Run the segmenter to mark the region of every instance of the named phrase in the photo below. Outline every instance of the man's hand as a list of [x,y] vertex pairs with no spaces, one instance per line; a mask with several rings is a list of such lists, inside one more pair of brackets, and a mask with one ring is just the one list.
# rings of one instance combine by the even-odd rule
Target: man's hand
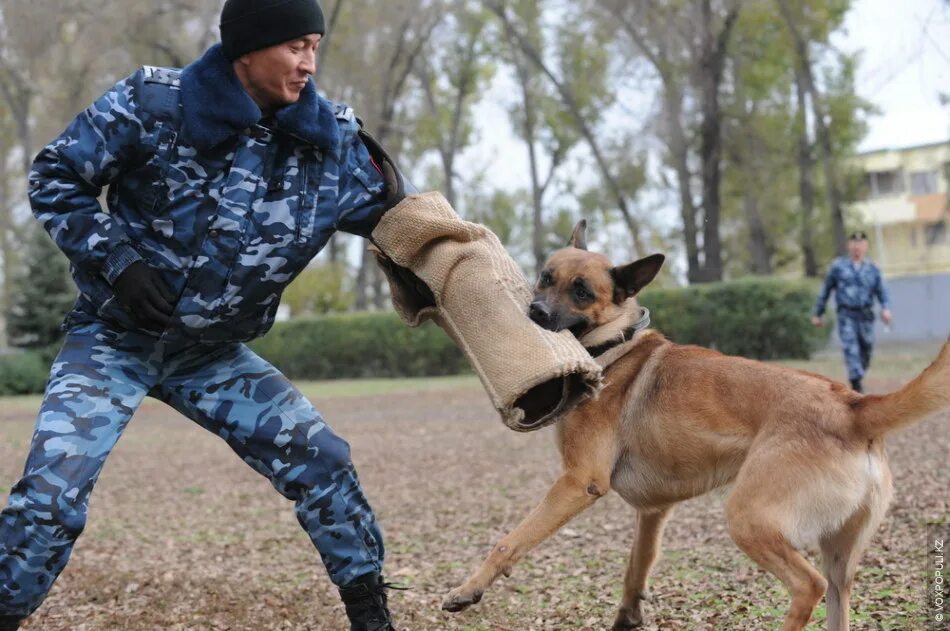
[[890,324],[892,317],[891,311],[887,309],[883,309],[880,314],[882,321],[886,324]]
[[115,293],[118,299],[131,314],[137,323],[145,327],[161,330],[167,327],[170,322],[174,307],[175,296],[164,282],[158,272],[143,262],[136,261],[120,274],[113,287]]
[[823,318],[820,316],[815,315],[811,317],[811,323],[816,327],[822,327],[824,323],[823,322]]

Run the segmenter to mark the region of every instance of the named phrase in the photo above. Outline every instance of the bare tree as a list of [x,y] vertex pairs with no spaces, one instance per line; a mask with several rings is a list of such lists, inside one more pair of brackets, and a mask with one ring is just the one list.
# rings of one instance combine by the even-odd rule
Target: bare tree
[[437,151],[441,165],[445,197],[453,207],[457,206],[456,182],[460,178],[456,162],[459,152],[472,141],[474,133],[471,117],[471,109],[492,74],[488,56],[494,52],[490,44],[489,26],[486,14],[478,2],[460,0],[448,6],[450,17],[431,40],[424,54],[420,55],[414,73],[419,81],[425,105],[417,119],[414,134],[415,156],[433,148]]
[[[687,263],[687,275],[690,283],[722,279],[722,261],[720,237],[721,126],[722,114],[719,100],[730,38],[741,7],[738,1],[727,4],[721,17],[716,15],[709,0],[702,1],[698,20],[691,4],[628,2],[624,0],[610,0],[597,4],[605,18],[616,24],[620,31],[656,72],[661,84],[663,111],[663,136],[671,166],[676,174]],[[693,155],[697,156],[701,179],[700,205],[696,203],[691,164]],[[691,121],[694,117],[699,119],[699,148],[692,143]],[[686,109],[691,102],[699,102],[699,111],[693,114]]]
[[546,62],[541,51],[533,44],[528,36],[519,31],[505,5],[495,0],[487,0],[487,6],[502,22],[511,41],[515,43],[526,58],[544,74],[555,88],[564,106],[570,114],[578,130],[586,142],[594,158],[606,186],[612,195],[631,236],[636,252],[642,254],[645,250],[642,235],[642,228],[631,207],[632,203],[627,197],[607,161],[596,132],[581,110],[576,96],[569,85],[554,73],[550,64]]
[[786,26],[792,38],[797,56],[797,79],[804,87],[811,102],[816,138],[822,159],[827,197],[831,216],[832,230],[836,254],[840,256],[846,254],[846,242],[840,185],[828,122],[828,118],[822,96],[815,82],[812,62],[809,51],[809,44],[803,33],[798,21],[792,11],[787,0],[776,0]]
[[[333,65],[322,63],[320,78],[322,89],[333,99],[350,103],[359,114],[366,127],[397,161],[403,149],[408,128],[403,122],[401,109],[408,106],[407,92],[411,86],[410,78],[420,55],[445,14],[443,0],[399,0],[382,4],[361,0],[350,0],[340,10],[333,37]],[[372,301],[377,308],[385,307],[384,280],[370,254],[363,248],[354,288],[356,309],[366,309]]]

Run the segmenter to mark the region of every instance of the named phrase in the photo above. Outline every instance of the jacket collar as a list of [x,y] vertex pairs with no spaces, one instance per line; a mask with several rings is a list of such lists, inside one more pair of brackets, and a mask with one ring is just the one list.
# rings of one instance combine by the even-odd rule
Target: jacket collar
[[[258,123],[262,116],[261,110],[247,93],[224,54],[219,43],[210,48],[198,59],[183,69],[180,81],[183,112],[183,131],[195,146],[204,149],[214,147],[230,137]],[[311,76],[297,102],[277,110],[275,116],[277,128],[323,150],[338,152],[340,141],[338,125],[330,102],[318,95]]]

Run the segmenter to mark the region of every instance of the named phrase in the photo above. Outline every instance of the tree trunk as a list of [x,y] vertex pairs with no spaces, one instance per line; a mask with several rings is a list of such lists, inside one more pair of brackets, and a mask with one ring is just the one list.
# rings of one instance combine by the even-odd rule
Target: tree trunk
[[[9,307],[16,267],[15,260],[14,231],[13,227],[12,206],[9,197],[9,178],[4,167],[0,172],[0,257],[3,267],[3,291],[1,296],[0,313],[5,313]],[[0,340],[0,348],[5,344]]]
[[369,305],[368,287],[369,281],[371,253],[365,248],[361,248],[360,262],[354,284],[354,301],[353,306],[356,311],[366,311]]
[[[455,92],[450,126],[447,139],[439,142],[438,149],[443,171],[444,195],[450,206],[456,207],[457,202],[455,163],[459,151],[460,137],[465,109],[465,102],[476,86],[476,77],[473,67],[476,62],[476,49],[479,39],[480,31],[471,35],[466,44],[464,61],[460,69],[461,79]],[[422,83],[429,111],[433,117],[439,117],[438,104],[430,86],[435,80],[429,67],[423,67],[417,72]]]
[[743,194],[743,208],[749,233],[749,246],[753,273],[761,275],[771,275],[773,271],[771,262],[772,252],[765,227],[759,208],[759,201],[751,186]]
[[723,275],[720,229],[721,199],[720,191],[722,150],[721,137],[722,116],[719,99],[719,92],[724,69],[726,48],[738,13],[738,7],[732,8],[726,16],[722,29],[714,36],[713,30],[711,0],[703,0],[701,8],[702,22],[700,80],[702,107],[702,119],[700,131],[700,156],[701,160],[704,219],[703,232],[703,248],[704,256],[702,280],[706,282],[720,281]]
[[544,231],[542,193],[539,177],[538,160],[535,139],[536,122],[535,117],[535,109],[531,92],[530,77],[520,58],[520,53],[512,35],[509,31],[508,37],[514,59],[514,63],[522,94],[523,117],[523,136],[528,152],[532,199],[532,251],[535,263],[535,273],[539,274],[545,262],[544,241]]
[[22,151],[21,162],[23,173],[28,175],[34,159],[30,126],[30,105],[32,94],[31,89],[17,71],[10,68],[0,68],[0,92],[7,103],[15,124],[19,143]]
[[327,244],[329,262],[336,263],[340,261],[340,245],[339,243],[340,237],[338,233],[333,233],[330,237]]
[[636,22],[629,20],[623,11],[624,3],[620,2],[606,6],[610,13],[611,19],[619,20],[621,26],[633,43],[654,67],[660,77],[663,88],[664,112],[668,148],[671,162],[677,178],[683,234],[688,266],[687,271],[687,278],[690,283],[700,282],[702,272],[699,259],[699,245],[697,239],[697,210],[692,191],[692,178],[689,167],[689,146],[683,126],[682,111],[683,94],[680,82],[674,78],[668,64],[664,63],[665,56],[661,47],[660,51],[653,51],[637,28]]
[[458,86],[452,116],[452,122],[450,130],[448,151],[444,153],[443,164],[444,162],[446,189],[446,197],[451,206],[455,207],[456,203],[455,176],[455,161],[459,148],[461,130],[466,100],[473,90],[476,83],[473,67],[476,61],[476,48],[480,31],[470,38],[467,44],[465,59],[462,70],[463,77]]
[[[828,201],[831,217],[835,251],[838,256],[844,256],[847,252],[845,231],[840,191],[829,131],[823,117],[823,108],[819,104],[819,97],[816,90],[809,90],[812,101],[812,107],[816,121],[821,121],[816,124],[816,133],[822,156],[823,168],[825,176]],[[814,87],[813,83],[809,82]]]
[[682,123],[682,95],[672,83],[668,85],[664,82],[664,100],[666,104],[666,120],[668,128],[669,148],[678,183],[682,224],[688,266],[687,278],[690,283],[700,282],[702,274],[699,258],[699,246],[697,240],[697,210],[692,193],[692,182],[688,164],[688,146]]
[[375,262],[375,257],[369,254],[366,255],[374,260],[370,268],[372,275],[373,305],[376,310],[385,310],[387,307],[387,301],[388,295],[385,289],[385,277],[380,267]]
[[797,27],[786,0],[777,0],[784,21],[792,37],[797,55],[798,69],[811,102],[811,107],[815,121],[815,134],[821,155],[826,183],[826,191],[832,223],[832,230],[836,255],[843,256],[847,251],[841,197],[830,134],[825,116],[822,97],[815,84],[808,48],[808,44]]
[[798,149],[799,191],[801,211],[800,242],[803,257],[804,273],[806,277],[815,277],[819,275],[813,236],[814,196],[813,168],[814,164],[807,123],[807,103],[803,78],[800,69],[796,67],[795,78],[796,98],[797,102],[796,123],[799,128]]
[[333,34],[334,29],[339,19],[344,0],[337,0],[334,4],[333,8],[330,12],[329,19],[326,24],[326,32],[321,39],[321,43],[319,61],[315,70],[314,77],[314,83],[318,80],[321,68],[325,62],[330,49],[329,42]]

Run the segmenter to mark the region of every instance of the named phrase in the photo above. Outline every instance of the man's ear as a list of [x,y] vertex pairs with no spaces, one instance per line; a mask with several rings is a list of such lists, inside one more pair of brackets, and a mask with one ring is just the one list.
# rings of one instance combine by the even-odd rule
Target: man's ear
[[644,287],[653,280],[661,268],[666,256],[662,254],[654,254],[622,266],[615,267],[610,270],[615,286],[615,296],[621,301],[635,295]]
[[587,224],[586,219],[581,219],[575,226],[568,243],[568,247],[573,247],[578,249],[587,250],[586,237],[586,232]]

